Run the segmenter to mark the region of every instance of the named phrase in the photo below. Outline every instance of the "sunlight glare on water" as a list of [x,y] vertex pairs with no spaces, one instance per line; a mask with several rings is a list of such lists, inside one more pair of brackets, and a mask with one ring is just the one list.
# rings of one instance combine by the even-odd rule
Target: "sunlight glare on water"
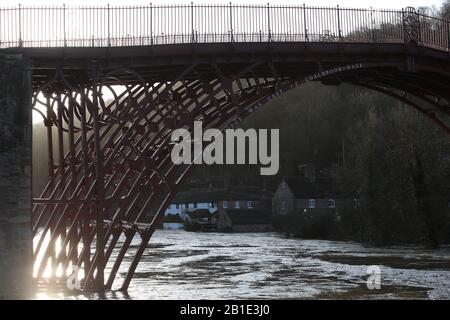
[[[257,299],[350,298],[417,298],[450,299],[450,248],[430,251],[408,247],[380,248],[366,248],[357,243],[314,240],[285,239],[273,233],[234,234],[224,233],[193,233],[181,231],[158,230],[150,243],[127,293],[119,292],[110,292],[101,297],[94,295],[76,295],[42,292],[36,298],[43,299],[55,298],[76,299],[100,298],[111,299]],[[382,271],[382,289],[378,292],[366,289],[367,265],[379,264]],[[118,275],[118,284],[122,281],[131,258],[127,258]],[[130,253],[134,253],[138,242],[132,247]]]

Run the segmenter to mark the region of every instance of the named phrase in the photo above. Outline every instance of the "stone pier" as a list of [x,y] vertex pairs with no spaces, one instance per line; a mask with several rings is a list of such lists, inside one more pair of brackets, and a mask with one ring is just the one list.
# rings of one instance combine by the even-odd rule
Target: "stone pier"
[[0,299],[24,299],[32,297],[32,247],[31,224],[31,204],[32,194],[31,179],[32,147],[31,104],[31,72],[27,60],[20,55],[4,54],[0,52]]

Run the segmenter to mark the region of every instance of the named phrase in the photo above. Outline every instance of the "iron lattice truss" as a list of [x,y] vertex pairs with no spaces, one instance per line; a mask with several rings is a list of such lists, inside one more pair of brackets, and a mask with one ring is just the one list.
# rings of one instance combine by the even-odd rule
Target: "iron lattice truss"
[[49,181],[40,198],[34,199],[33,218],[35,277],[40,284],[52,281],[63,286],[75,270],[80,270],[81,290],[127,289],[152,235],[162,220],[165,211],[183,180],[190,172],[192,165],[174,165],[170,156],[172,145],[170,135],[174,129],[185,128],[192,132],[194,121],[202,121],[204,128],[214,127],[222,130],[235,126],[243,119],[274,97],[309,80],[319,80],[326,84],[350,83],[375,90],[400,100],[421,112],[450,133],[448,77],[420,72],[411,72],[381,64],[368,65],[364,68],[330,73],[321,71],[312,76],[282,76],[271,60],[258,60],[225,71],[224,65],[195,63],[180,69],[177,75],[163,81],[157,81],[148,73],[131,68],[103,69],[94,66],[83,70],[60,67],[46,77],[38,77],[34,84],[33,108],[42,115],[47,131]]
[[34,199],[33,218],[35,276],[40,283],[48,277],[63,284],[77,266],[82,272],[82,290],[112,289],[119,270],[127,270],[119,288],[127,289],[142,255],[153,233],[163,218],[165,209],[174,195],[177,188],[191,169],[193,165],[174,165],[170,158],[171,145],[170,134],[176,128],[192,129],[194,121],[202,121],[204,127],[224,128],[235,125],[244,117],[273,96],[298,84],[294,81],[276,77],[266,78],[254,77],[251,72],[263,62],[251,64],[235,75],[225,75],[216,64],[210,67],[216,72],[216,77],[207,79],[198,78],[197,70],[202,66],[190,65],[171,81],[161,82],[148,81],[134,69],[99,70],[94,68],[75,75],[59,67],[51,79],[36,86],[33,101],[34,109],[41,113],[47,130],[49,170],[49,181],[40,198]]
[[[97,33],[96,24],[88,25],[87,35],[66,39],[65,32],[52,39],[53,33],[42,33],[47,42],[34,41],[32,31],[27,39],[21,30],[0,41],[0,47],[22,47],[12,50],[30,58],[33,75],[33,108],[42,115],[47,131],[49,181],[41,196],[33,200],[33,224],[35,276],[38,283],[53,282],[62,286],[80,269],[81,290],[127,289],[151,237],[179,186],[192,169],[192,165],[173,165],[170,155],[172,147],[170,136],[174,129],[185,128],[192,131],[194,121],[202,121],[204,128],[214,127],[222,130],[233,126],[275,96],[308,80],[334,85],[349,83],[376,90],[400,100],[421,112],[450,133],[450,67],[448,55],[449,24],[447,20],[430,18],[411,10],[387,13],[383,11],[306,8],[218,6],[187,6],[183,7],[136,8],[135,12],[171,12],[178,9],[186,13],[192,24],[177,33],[168,34],[173,28],[163,29],[164,34],[131,34],[132,43],[123,44],[123,35],[128,34],[127,23],[119,31],[119,43],[109,34],[92,42],[89,36]],[[227,17],[228,26],[213,33],[196,31],[204,20],[194,18],[196,12],[213,9]],[[245,29],[247,20],[258,17],[261,10],[267,14],[267,30]],[[23,8],[0,12],[12,21],[26,12],[31,16],[40,17],[41,10]],[[288,28],[277,30],[274,17],[284,26],[285,17],[304,17],[301,24],[292,19],[294,27],[303,26],[293,33]],[[120,21],[128,21],[121,8],[112,10],[108,7],[93,12],[103,12],[103,17],[110,17],[111,11],[122,15]],[[309,18],[324,14],[333,18],[318,21],[319,28],[315,31],[307,24],[314,20]],[[163,20],[153,20],[148,28],[163,26]],[[222,28],[220,21],[212,21],[211,28]],[[385,23],[385,28],[377,27],[377,20]],[[109,18],[105,18],[107,30],[111,27]],[[232,19],[239,12],[242,20]],[[65,9],[58,11],[65,17]]]
[[[265,54],[249,58],[247,51],[240,57],[236,48],[230,49],[235,61],[230,58],[224,60],[216,55],[188,64],[147,65],[113,68],[91,63],[88,67],[78,68],[74,65],[36,69],[33,78],[34,93],[33,106],[43,117],[47,132],[49,182],[39,198],[34,199],[33,220],[35,275],[38,282],[55,281],[63,286],[74,270],[81,269],[81,290],[127,289],[139,262],[155,229],[161,222],[165,211],[179,186],[192,169],[192,165],[173,165],[170,155],[172,147],[170,136],[174,129],[185,128],[192,131],[194,121],[202,121],[204,128],[214,127],[222,130],[233,126],[274,97],[309,80],[318,81],[330,85],[349,83],[372,89],[396,98],[421,112],[450,133],[450,94],[448,61],[411,55],[394,57],[392,61],[355,63],[363,59],[364,55],[349,56],[342,66],[342,53],[330,58],[328,51],[322,54],[328,59],[318,63],[303,58],[300,50],[294,61],[291,56],[277,56],[278,48],[272,47],[271,59]],[[179,56],[179,61],[186,61],[185,56]]]

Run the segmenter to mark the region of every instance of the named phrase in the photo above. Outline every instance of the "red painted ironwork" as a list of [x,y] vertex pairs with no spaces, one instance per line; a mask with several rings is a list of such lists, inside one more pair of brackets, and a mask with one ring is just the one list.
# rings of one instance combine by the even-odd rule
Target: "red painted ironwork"
[[[64,280],[75,266],[84,269],[83,290],[104,290],[104,270],[114,251],[120,248],[116,260],[111,262],[111,268],[106,287],[111,288],[125,256],[133,241],[141,241],[123,280],[122,289],[126,289],[151,236],[161,221],[163,212],[174,194],[177,187],[190,170],[190,166],[176,166],[170,160],[170,132],[177,127],[191,128],[194,120],[202,120],[205,126],[214,126],[224,128],[231,123],[248,108],[273,93],[275,84],[286,85],[292,82],[263,79],[243,83],[239,80],[261,63],[257,62],[230,78],[226,78],[222,72],[220,77],[210,80],[197,79],[189,81],[183,80],[195,73],[196,65],[191,65],[170,82],[148,83],[134,70],[124,68],[103,73],[96,69],[89,70],[86,83],[71,84],[62,68],[55,71],[57,75],[37,89],[34,96],[34,105],[37,109],[40,104],[47,107],[46,124],[48,128],[49,148],[56,132],[58,144],[55,148],[58,152],[57,165],[53,165],[48,184],[40,198],[34,201],[34,221],[33,234],[37,240],[35,245],[36,279],[43,279],[50,260],[54,279],[58,268],[64,270],[60,278]],[[112,84],[119,78],[126,78],[130,85],[120,94]],[[111,92],[107,100],[105,93],[106,89]],[[239,81],[239,86],[232,88],[235,81]],[[55,150],[50,149],[49,155],[53,155]],[[218,66],[213,68],[220,73]],[[44,91],[46,99],[42,100]]]
[[[40,282],[50,279],[63,287],[72,270],[82,269],[81,290],[127,289],[151,237],[163,218],[164,210],[193,166],[174,165],[170,159],[170,133],[177,128],[192,129],[194,120],[202,121],[204,127],[226,128],[235,125],[262,105],[283,92],[310,80],[321,81],[327,84],[351,83],[377,90],[401,100],[417,109],[449,132],[450,66],[448,55],[448,21],[424,16],[411,10],[399,11],[360,9],[271,6],[193,6],[148,6],[132,8],[25,8],[0,9],[0,45],[4,47],[23,46],[19,51],[33,58],[33,106],[43,117],[47,128],[49,181],[39,198],[34,199],[33,222],[35,277]],[[61,56],[54,55],[58,48],[26,49],[35,46],[63,46]],[[19,31],[8,24],[20,14]],[[80,29],[73,29],[72,18],[82,22]],[[70,46],[102,46],[107,48],[74,48]],[[35,25],[35,31],[30,31],[25,21]],[[51,14],[55,20],[38,20]],[[415,99],[421,100],[426,106],[418,105]],[[114,48],[121,45],[138,47]],[[385,47],[373,47],[384,42]],[[143,20],[136,19],[137,15],[144,16]]]

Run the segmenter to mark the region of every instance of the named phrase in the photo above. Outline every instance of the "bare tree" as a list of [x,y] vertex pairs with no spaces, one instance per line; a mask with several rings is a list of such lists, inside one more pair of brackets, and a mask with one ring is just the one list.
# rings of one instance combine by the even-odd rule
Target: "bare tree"
[[441,16],[444,18],[450,19],[450,0],[447,0],[442,4],[441,9]]

